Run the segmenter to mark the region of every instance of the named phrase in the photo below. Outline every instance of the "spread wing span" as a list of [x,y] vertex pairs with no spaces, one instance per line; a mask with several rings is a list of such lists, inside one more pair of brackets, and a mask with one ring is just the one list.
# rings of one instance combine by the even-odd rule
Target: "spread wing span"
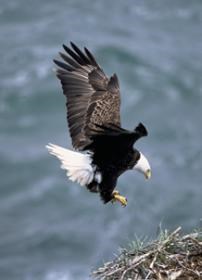
[[67,115],[67,119],[73,146],[75,149],[82,150],[88,145],[90,144],[91,140],[89,136],[91,129],[94,130],[99,129],[98,125],[102,126],[110,123],[120,127],[120,92],[118,78],[115,74],[109,78],[107,77],[101,67],[99,66],[91,52],[86,48],[82,51],[73,43],[71,42],[71,48],[64,45],[63,46],[65,53],[59,53],[63,61],[53,60],[57,66],[56,73],[61,82],[63,90],[63,93],[66,97]]

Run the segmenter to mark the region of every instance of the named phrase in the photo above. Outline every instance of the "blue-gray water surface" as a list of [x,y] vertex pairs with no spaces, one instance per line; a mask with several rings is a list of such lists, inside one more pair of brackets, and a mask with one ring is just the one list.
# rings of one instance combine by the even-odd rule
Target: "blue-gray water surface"
[[[64,0],[58,1],[0,0],[0,54],[1,58],[0,69],[0,240],[0,280],[83,280],[88,279],[92,269],[113,258],[118,252],[118,248],[126,246],[135,235],[155,237],[159,224],[163,227],[172,230],[181,225],[185,232],[199,227],[202,214],[202,42],[202,2],[198,0],[188,1],[153,0],[99,1]],[[122,127],[134,128],[140,120],[148,127],[149,136],[138,142],[137,146],[149,159],[152,165],[153,175],[151,181],[145,181],[141,174],[130,171],[121,176],[118,185],[119,191],[128,198],[128,206],[124,209],[118,204],[103,205],[97,195],[88,193],[86,189],[68,181],[63,170],[59,169],[59,162],[48,154],[45,145],[50,142],[71,148],[71,142],[67,130],[65,104],[60,85],[54,74],[52,59],[57,57],[63,43],[73,41],[80,46],[86,46],[93,52],[108,75],[116,72],[119,77],[122,95]]]

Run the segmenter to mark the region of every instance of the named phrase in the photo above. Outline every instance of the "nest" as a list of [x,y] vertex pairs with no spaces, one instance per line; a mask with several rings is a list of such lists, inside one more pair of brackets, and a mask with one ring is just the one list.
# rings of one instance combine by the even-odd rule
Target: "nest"
[[180,280],[185,279],[189,280],[202,279],[202,231],[200,231],[190,234],[182,236],[180,234],[181,229],[180,227],[171,233],[165,231],[161,233],[158,239],[145,246],[138,246],[143,244],[137,241],[133,244],[133,248],[122,250],[121,254],[114,260],[104,264],[104,266],[93,272],[92,275],[95,279],[106,280],[156,280],[154,279],[163,280]]

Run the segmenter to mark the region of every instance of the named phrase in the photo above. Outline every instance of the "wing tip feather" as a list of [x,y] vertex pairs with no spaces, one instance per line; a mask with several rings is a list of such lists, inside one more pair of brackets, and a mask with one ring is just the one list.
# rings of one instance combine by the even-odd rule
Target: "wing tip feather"
[[148,136],[148,132],[145,126],[140,122],[136,128],[135,127],[135,132],[136,132],[142,137]]

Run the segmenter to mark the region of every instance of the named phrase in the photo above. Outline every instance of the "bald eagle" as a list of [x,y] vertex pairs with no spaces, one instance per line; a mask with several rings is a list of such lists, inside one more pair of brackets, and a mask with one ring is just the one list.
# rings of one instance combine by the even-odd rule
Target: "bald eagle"
[[120,113],[120,90],[119,83],[116,73],[109,78],[104,72],[90,51],[86,48],[80,50],[74,43],[70,42],[70,47],[63,45],[65,53],[59,53],[63,61],[55,60],[53,62],[57,65],[56,74],[62,85],[63,93],[66,97],[67,119],[70,134],[74,151],[52,144],[46,146],[50,153],[58,158],[61,162],[61,168],[65,170],[70,180],[84,186],[91,192],[99,193],[104,203],[119,201],[123,206],[127,206],[127,199],[115,190],[118,177],[123,173],[128,170],[134,169],[144,174],[147,179],[151,177],[151,169],[148,161],[142,153],[133,147],[134,143],[140,138],[148,134],[145,126],[141,123],[132,131],[121,128]]

